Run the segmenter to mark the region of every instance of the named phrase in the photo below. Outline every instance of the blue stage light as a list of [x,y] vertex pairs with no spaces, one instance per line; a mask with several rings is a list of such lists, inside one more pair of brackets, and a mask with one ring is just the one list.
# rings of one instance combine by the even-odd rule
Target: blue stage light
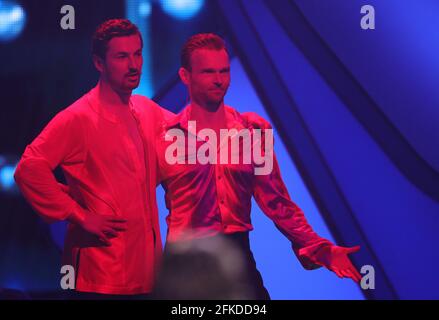
[[0,169],[0,188],[4,190],[8,190],[12,189],[15,184],[14,178],[14,174],[16,167],[17,166],[7,165]]
[[150,16],[152,9],[151,2],[148,0],[143,0],[139,3],[138,10],[139,16],[143,17],[147,17]]
[[163,10],[168,14],[178,19],[183,20],[190,19],[194,17],[200,10],[204,4],[204,0],[161,0],[161,5]]
[[4,1],[0,0],[0,42],[7,42],[13,40],[19,36],[23,30],[26,22],[26,16],[25,12],[21,6],[17,4],[8,1]]

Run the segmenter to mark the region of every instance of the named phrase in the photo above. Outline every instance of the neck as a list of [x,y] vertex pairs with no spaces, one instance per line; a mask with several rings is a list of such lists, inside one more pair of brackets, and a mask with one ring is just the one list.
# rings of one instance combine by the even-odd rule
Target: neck
[[198,114],[201,116],[209,117],[213,117],[223,113],[224,107],[224,103],[222,102],[218,104],[214,105],[205,105],[195,102],[197,101],[192,100],[191,103],[192,111],[194,114]]
[[131,92],[127,93],[123,93],[115,91],[106,80],[100,79],[97,88],[99,100],[105,105],[116,106],[127,106],[129,105],[129,101],[131,94]]
[[224,107],[224,100],[219,101],[221,102],[215,103],[210,103],[201,102],[196,100],[191,97],[190,102],[192,107],[195,108],[201,112],[209,114],[214,114],[221,111]]
[[197,103],[191,100],[191,109],[190,120],[194,120],[197,121],[197,125],[201,128],[211,128],[215,130],[225,126],[225,112],[224,103],[222,102],[215,108],[208,108]]

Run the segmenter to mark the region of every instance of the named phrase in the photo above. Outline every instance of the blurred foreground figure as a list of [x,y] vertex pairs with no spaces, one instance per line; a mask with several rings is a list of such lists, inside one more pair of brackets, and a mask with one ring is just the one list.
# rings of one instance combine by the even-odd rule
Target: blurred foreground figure
[[219,235],[211,237],[178,242],[167,244],[162,268],[156,289],[156,296],[162,299],[192,299],[199,300],[206,299],[213,300],[256,299],[266,296],[267,292],[254,292],[254,285],[255,281],[262,288],[262,280],[258,272],[248,273],[249,269],[255,271],[251,266],[255,263],[251,254],[248,241],[240,232],[228,235]]

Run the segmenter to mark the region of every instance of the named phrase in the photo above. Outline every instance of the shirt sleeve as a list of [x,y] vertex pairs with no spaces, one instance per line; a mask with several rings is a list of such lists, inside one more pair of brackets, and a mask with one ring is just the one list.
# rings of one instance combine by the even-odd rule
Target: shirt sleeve
[[49,123],[31,144],[27,146],[14,174],[15,181],[26,199],[31,205],[42,217],[46,221],[50,223],[67,219],[72,222],[78,223],[84,220],[86,214],[83,208],[74,200],[69,195],[60,185],[55,178],[53,171],[59,165],[66,166],[73,165],[83,160],[82,159],[83,142],[80,141],[82,136],[80,123],[75,118],[73,114],[65,110],[57,114]]
[[[275,224],[278,229],[291,241],[294,252],[302,265],[306,269],[315,269],[324,265],[320,262],[318,252],[321,248],[334,245],[330,241],[319,236],[308,223],[303,212],[298,205],[291,200],[287,189],[282,179],[278,163],[273,150],[272,152],[272,169],[270,173],[261,175],[255,175],[253,194],[257,203],[262,210]],[[266,145],[264,140],[259,147]],[[261,137],[266,137],[263,133]]]
[[158,153],[163,152],[161,144],[163,143],[163,135],[165,131],[165,126],[168,121],[176,116],[174,113],[162,107],[153,101],[151,101],[156,111],[156,118],[155,122],[156,126],[156,130],[154,135],[156,138],[156,146],[155,150],[156,154],[156,170],[157,174],[156,185],[160,185],[163,181],[163,176],[162,167],[160,164],[161,155]]

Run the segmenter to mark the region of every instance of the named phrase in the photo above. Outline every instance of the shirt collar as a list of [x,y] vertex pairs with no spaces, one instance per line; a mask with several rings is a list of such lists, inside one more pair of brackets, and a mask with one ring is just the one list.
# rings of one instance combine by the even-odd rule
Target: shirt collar
[[[95,86],[87,95],[87,99],[90,106],[97,114],[106,120],[111,122],[114,123],[119,123],[120,119],[117,114],[113,112],[108,108],[107,108],[101,104],[97,96],[97,89]],[[130,109],[133,113],[134,112],[136,111],[134,107],[134,105],[132,97],[130,97]]]
[[[224,108],[226,113],[227,125],[228,129],[235,129],[240,130],[248,127],[247,122],[236,110],[229,106],[225,105],[224,104]],[[178,126],[183,129],[189,132],[188,123],[190,119],[190,114],[192,107],[189,105],[183,109],[180,113],[166,121],[166,125],[164,126],[168,129]]]

